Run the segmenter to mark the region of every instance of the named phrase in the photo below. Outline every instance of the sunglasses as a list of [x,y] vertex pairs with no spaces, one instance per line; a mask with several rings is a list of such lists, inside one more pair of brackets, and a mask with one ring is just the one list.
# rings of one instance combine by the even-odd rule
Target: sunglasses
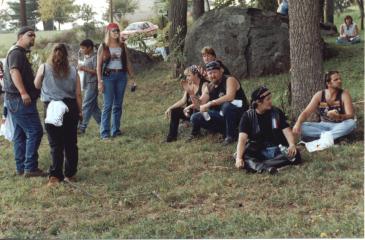
[[110,31],[114,33],[119,33],[121,31],[118,29],[114,29]]
[[30,33],[26,35],[29,37],[36,37],[36,34],[34,33]]

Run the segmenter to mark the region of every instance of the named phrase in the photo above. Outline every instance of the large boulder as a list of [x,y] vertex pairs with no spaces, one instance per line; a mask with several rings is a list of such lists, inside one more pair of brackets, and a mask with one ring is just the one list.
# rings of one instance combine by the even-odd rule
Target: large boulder
[[288,19],[276,13],[253,8],[244,9],[237,7],[231,7],[210,11],[206,13],[195,22],[188,32],[185,41],[184,54],[186,57],[186,65],[202,63],[200,51],[204,46],[210,46],[214,48],[219,59],[228,67],[232,74],[239,78],[246,77],[254,77],[271,74],[276,74],[288,71],[290,67]]

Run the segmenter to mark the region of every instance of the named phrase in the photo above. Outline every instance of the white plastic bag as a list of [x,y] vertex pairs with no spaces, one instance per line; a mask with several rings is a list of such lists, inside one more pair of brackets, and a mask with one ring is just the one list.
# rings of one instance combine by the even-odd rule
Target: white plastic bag
[[66,105],[63,101],[56,101],[52,100],[49,104],[47,108],[46,118],[45,119],[45,123],[54,125],[54,126],[58,127],[62,126],[63,122],[63,117],[65,113],[69,111],[68,107]]
[[14,136],[14,125],[10,115],[9,113],[6,119],[5,118],[5,123],[1,125],[0,130],[0,136],[5,136],[3,137],[9,141],[12,141]]

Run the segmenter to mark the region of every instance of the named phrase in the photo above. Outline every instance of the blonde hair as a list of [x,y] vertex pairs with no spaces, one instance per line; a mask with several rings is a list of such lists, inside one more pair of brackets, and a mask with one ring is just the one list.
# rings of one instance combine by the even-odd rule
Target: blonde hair
[[213,56],[216,57],[216,54],[213,48],[208,46],[204,47],[201,51],[202,56],[204,54],[208,54]]

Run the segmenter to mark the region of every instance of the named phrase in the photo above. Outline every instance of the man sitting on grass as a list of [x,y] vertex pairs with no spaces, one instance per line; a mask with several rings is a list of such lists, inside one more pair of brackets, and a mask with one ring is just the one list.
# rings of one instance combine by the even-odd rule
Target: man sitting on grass
[[300,152],[296,149],[294,137],[283,112],[279,109],[272,106],[272,99],[271,92],[266,87],[261,86],[252,93],[251,100],[251,104],[252,108],[244,113],[240,122],[239,129],[239,138],[237,146],[236,159],[236,168],[244,168],[247,170],[261,173],[266,171],[272,174],[276,173],[278,168],[290,164],[296,164],[301,161]]
[[[311,101],[298,118],[292,131],[297,134],[301,133],[302,137],[307,138],[317,139],[321,137],[323,141],[326,135],[334,139],[335,140],[350,133],[355,129],[356,125],[354,118],[354,113],[351,96],[348,91],[341,88],[342,82],[340,75],[338,71],[330,71],[325,74],[325,79],[326,89],[318,92],[314,95]],[[317,110],[318,108],[321,119],[321,122],[304,122],[309,116]]]
[[205,65],[208,75],[208,77],[211,82],[204,90],[201,98],[202,102],[208,102],[205,104],[200,105],[200,112],[194,113],[191,117],[191,121],[193,126],[191,139],[197,137],[200,133],[200,128],[202,127],[211,131],[223,133],[225,137],[222,145],[232,144],[237,136],[237,128],[239,120],[243,113],[248,107],[247,99],[239,81],[233,77],[224,75],[224,70],[218,61],[213,61]]

